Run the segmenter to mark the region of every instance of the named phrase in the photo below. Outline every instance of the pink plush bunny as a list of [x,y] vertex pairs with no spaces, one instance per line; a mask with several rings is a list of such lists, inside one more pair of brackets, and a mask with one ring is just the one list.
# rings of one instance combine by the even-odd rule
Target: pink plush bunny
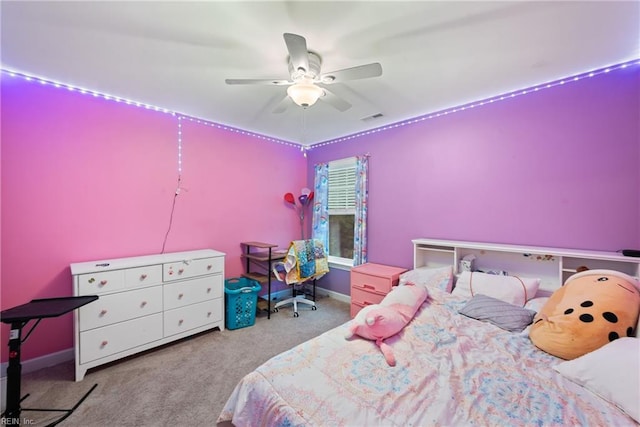
[[384,340],[400,332],[413,318],[419,308],[428,296],[427,288],[411,283],[396,287],[378,304],[369,305],[360,310],[351,322],[346,338],[349,339],[356,335],[376,342],[389,366],[395,366],[396,361],[391,348]]

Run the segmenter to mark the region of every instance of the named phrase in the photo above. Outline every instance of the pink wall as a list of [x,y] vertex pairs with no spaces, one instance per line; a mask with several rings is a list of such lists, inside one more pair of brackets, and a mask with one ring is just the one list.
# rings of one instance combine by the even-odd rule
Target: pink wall
[[[313,164],[370,152],[369,261],[412,267],[412,239],[422,237],[615,251],[624,248],[640,248],[640,68],[636,66],[546,90],[415,124],[313,149],[309,153],[308,183],[313,183]],[[323,281],[323,286],[348,295],[349,278],[345,272],[334,270]]]
[[[1,158],[2,196],[1,308],[5,309],[39,298],[72,295],[69,263],[89,260],[160,253],[169,223],[172,202],[177,183],[177,145],[178,119],[171,115],[24,81],[2,75],[2,100]],[[242,271],[240,241],[261,240],[285,246],[300,234],[295,214],[283,203],[282,194],[305,187],[306,160],[297,148],[183,120],[183,162],[182,187],[186,189],[177,198],[171,231],[164,252],[212,248],[226,253],[226,277],[238,276]],[[23,348],[23,360],[67,349],[73,346],[71,314],[41,322]],[[6,361],[7,326],[2,324],[2,361]]]

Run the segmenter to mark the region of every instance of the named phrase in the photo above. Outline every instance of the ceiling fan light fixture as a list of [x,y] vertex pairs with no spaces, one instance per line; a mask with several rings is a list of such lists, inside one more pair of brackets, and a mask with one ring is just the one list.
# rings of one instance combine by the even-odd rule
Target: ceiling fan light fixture
[[287,93],[292,100],[298,105],[305,108],[311,106],[315,104],[319,97],[323,95],[323,90],[319,87],[311,83],[301,82],[290,86],[287,90]]

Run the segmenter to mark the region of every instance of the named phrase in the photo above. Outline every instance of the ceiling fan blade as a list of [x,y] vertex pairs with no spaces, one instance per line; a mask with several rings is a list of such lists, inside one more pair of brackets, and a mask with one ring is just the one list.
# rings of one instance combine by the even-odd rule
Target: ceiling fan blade
[[231,85],[257,84],[258,85],[284,85],[293,84],[293,81],[274,79],[225,79],[225,83]]
[[325,88],[323,88],[324,95],[318,98],[325,102],[326,102],[338,110],[342,112],[350,109],[352,105],[348,102],[339,97]]
[[283,35],[290,57],[290,61],[293,67],[294,71],[302,69],[304,73],[309,72],[309,65],[307,45],[304,37],[295,34],[285,33]]
[[279,113],[283,113],[289,106],[292,102],[291,98],[287,95],[276,105],[276,106],[272,111],[272,113],[279,114]]
[[322,74],[320,77],[320,81],[325,84],[339,83],[346,81],[382,76],[382,68],[380,63],[371,63],[371,64],[363,65]]

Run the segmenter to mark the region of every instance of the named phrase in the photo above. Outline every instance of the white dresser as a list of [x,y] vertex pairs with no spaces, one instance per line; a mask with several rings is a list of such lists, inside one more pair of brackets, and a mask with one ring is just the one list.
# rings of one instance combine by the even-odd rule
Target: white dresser
[[99,295],[99,299],[74,311],[75,381],[81,381],[88,369],[216,327],[224,331],[224,253],[206,249],[201,250],[87,262],[71,264],[74,296],[89,295]]

